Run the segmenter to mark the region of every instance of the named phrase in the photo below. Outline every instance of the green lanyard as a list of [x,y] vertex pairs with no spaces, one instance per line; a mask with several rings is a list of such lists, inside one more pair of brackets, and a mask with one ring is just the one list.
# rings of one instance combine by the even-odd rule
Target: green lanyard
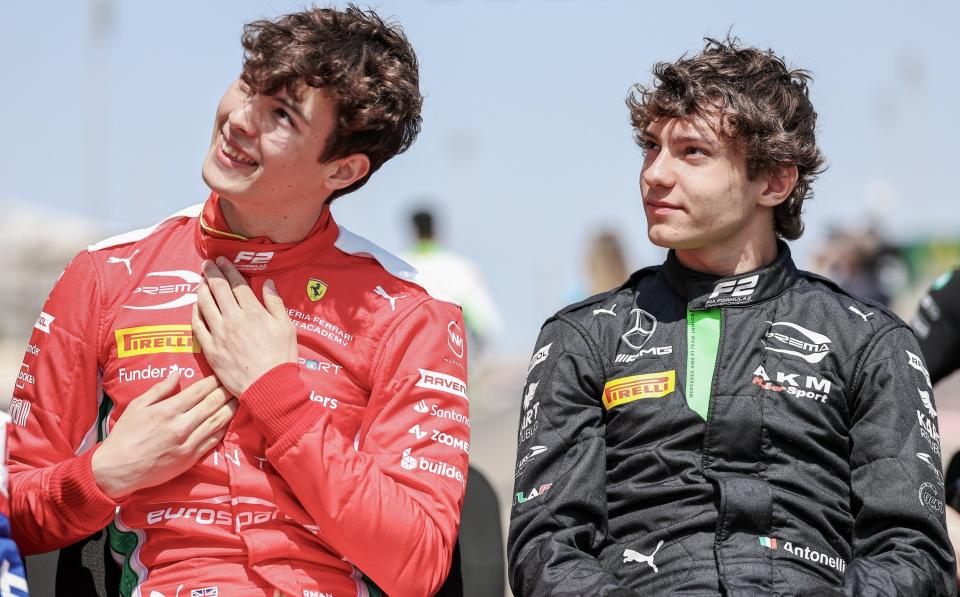
[[687,311],[687,340],[686,399],[689,407],[706,421],[708,417],[711,388],[717,357],[722,322],[721,309],[715,308],[701,311]]

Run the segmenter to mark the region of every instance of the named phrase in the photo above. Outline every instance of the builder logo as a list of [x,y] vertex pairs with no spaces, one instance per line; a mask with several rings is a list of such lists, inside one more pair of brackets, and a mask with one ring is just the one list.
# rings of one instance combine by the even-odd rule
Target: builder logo
[[145,326],[115,330],[118,358],[123,358],[147,354],[168,353],[197,353],[201,352],[199,345],[194,342],[191,325],[187,324]]
[[610,410],[615,407],[637,400],[648,398],[657,398],[666,396],[675,390],[675,370],[666,371],[619,378],[607,382],[604,387],[602,400],[605,409]]
[[632,325],[621,337],[624,343],[634,350],[641,350],[646,343],[652,336],[656,330],[657,322],[656,318],[652,315],[641,309],[633,309],[631,312],[631,321]]

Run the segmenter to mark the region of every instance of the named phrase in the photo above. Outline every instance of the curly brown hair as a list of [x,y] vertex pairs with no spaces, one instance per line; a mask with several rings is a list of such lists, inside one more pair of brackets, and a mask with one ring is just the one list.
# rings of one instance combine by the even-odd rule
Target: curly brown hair
[[358,153],[366,154],[370,162],[370,172],[351,185],[332,194],[330,200],[361,187],[386,161],[409,148],[420,131],[422,98],[419,88],[418,61],[411,45],[398,24],[386,22],[371,10],[363,11],[351,3],[345,9],[315,8],[269,20],[258,20],[245,25],[242,40],[244,60],[241,78],[256,94],[273,95],[282,89],[299,100],[304,85],[322,89],[335,104],[336,125],[319,160],[326,161]]
[[674,118],[719,116],[719,132],[737,145],[746,155],[748,175],[752,178],[761,172],[772,172],[783,166],[796,165],[799,174],[796,186],[786,200],[774,208],[774,228],[780,237],[790,240],[798,239],[804,231],[801,215],[803,201],[812,198],[811,184],[824,169],[824,160],[815,139],[816,114],[809,99],[808,82],[811,78],[809,71],[788,68],[783,60],[772,51],[740,46],[738,39],[728,37],[722,41],[706,37],[703,51],[692,57],[682,57],[674,63],[662,62],[654,65],[655,84],[650,87],[638,84],[631,88],[626,101],[637,142],[641,144],[648,125],[660,118]]

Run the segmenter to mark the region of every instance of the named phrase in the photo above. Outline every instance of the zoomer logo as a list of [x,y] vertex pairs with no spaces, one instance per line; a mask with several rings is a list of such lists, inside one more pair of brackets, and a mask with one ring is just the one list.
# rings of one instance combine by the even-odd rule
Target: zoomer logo
[[194,342],[191,325],[187,324],[161,325],[119,329],[115,331],[118,358],[123,358],[140,355],[162,353],[200,353],[200,346]]
[[647,398],[656,398],[663,397],[673,392],[675,385],[675,370],[618,378],[609,381],[605,384],[603,392],[603,406],[608,410],[620,405],[637,400]]

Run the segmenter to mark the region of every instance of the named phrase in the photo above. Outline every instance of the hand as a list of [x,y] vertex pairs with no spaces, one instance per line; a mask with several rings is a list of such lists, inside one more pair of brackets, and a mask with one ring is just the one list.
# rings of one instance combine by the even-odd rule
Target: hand
[[171,397],[178,385],[180,374],[175,372],[143,394],[130,402],[113,427],[110,433],[95,452],[91,462],[94,477],[98,485],[107,496],[117,499],[141,489],[161,484],[181,474],[222,441],[228,425],[239,406],[219,385],[215,376],[202,379]]
[[212,262],[205,262],[203,269],[205,279],[198,291],[198,302],[194,307],[192,323],[194,334],[207,361],[224,387],[235,396],[241,396],[246,389],[267,372],[280,364],[297,361],[297,345],[296,332],[272,280],[265,281],[262,305],[244,278],[226,259],[218,258],[219,267]]

